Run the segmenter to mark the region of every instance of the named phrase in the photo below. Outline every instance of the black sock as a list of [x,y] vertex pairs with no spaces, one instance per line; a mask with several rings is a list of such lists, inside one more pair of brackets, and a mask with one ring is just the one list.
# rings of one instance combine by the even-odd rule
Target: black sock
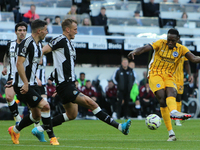
[[53,132],[52,124],[51,119],[50,117],[46,118],[42,117],[43,126],[42,124],[42,126],[45,131],[46,129],[47,135],[48,133],[49,138],[55,137],[55,136]]
[[138,116],[141,115],[141,108],[135,108]]
[[102,111],[100,111],[96,114],[94,115],[97,117],[101,120],[110,125],[118,129],[118,127],[119,123],[117,122],[107,114],[101,110]]
[[16,102],[11,106],[9,106],[9,108],[13,116],[14,117],[15,117],[19,114],[18,109],[17,103]]
[[19,132],[20,131],[24,128],[34,123],[30,118],[30,115],[26,115],[20,122],[17,126],[16,124],[16,128]]

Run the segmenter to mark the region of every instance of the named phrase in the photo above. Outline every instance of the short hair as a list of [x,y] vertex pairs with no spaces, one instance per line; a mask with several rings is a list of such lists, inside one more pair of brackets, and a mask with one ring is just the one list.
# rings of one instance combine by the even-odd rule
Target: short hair
[[85,76],[85,73],[84,72],[80,72],[80,75],[84,74]]
[[15,32],[16,32],[19,26],[25,26],[26,28],[26,32],[28,27],[28,26],[26,22],[22,21],[23,22],[18,22],[20,23],[16,24],[15,28]]
[[61,17],[57,15],[56,17],[55,15],[55,19],[58,18],[59,18]]
[[31,29],[33,33],[34,31],[35,33],[36,29],[44,27],[46,24],[47,26],[47,22],[39,19],[34,20],[31,24]]
[[36,8],[36,5],[32,4],[29,6],[32,7],[32,6]]
[[102,5],[101,10],[104,9],[106,10],[107,9],[103,6]]
[[168,30],[168,34],[174,34],[178,36],[176,37],[180,37],[179,33],[177,29],[172,28]]
[[128,58],[124,57],[123,56],[121,62],[125,60],[127,60],[129,63]]
[[63,32],[66,28],[67,27],[69,27],[70,28],[73,22],[74,23],[79,24],[77,23],[78,22],[72,19],[65,19],[62,23],[62,28]]

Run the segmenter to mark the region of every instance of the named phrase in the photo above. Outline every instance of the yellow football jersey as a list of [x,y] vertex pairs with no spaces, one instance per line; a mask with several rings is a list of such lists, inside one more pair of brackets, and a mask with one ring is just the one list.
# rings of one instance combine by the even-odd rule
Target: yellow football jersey
[[189,60],[188,59],[186,57],[182,56],[177,68],[177,69],[174,74],[173,77],[174,77],[176,82],[181,83],[183,83],[184,77],[184,73],[183,68],[184,70],[184,62]]
[[154,51],[152,58],[149,64],[149,75],[152,74],[158,74],[160,75],[164,74],[168,74],[172,76],[175,72],[177,68],[182,56],[185,56],[186,53],[189,52],[189,49],[182,45],[178,43],[176,45],[173,49],[168,49],[167,40],[162,39],[150,44],[152,47]]

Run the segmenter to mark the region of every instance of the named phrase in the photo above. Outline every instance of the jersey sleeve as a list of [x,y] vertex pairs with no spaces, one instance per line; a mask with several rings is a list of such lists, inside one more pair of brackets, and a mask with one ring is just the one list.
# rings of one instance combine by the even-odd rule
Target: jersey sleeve
[[152,46],[153,49],[157,51],[158,49],[159,51],[159,48],[161,45],[162,40],[156,40],[158,41],[148,44],[151,46]]
[[25,41],[23,41],[19,44],[18,51],[18,56],[26,57],[28,53],[28,47],[27,47],[23,44],[25,44]]
[[189,60],[185,57],[184,56],[184,61],[188,61]]
[[8,42],[6,48],[6,52],[5,53],[6,57],[9,57],[9,52],[10,44],[12,43]]
[[182,56],[183,54],[185,57],[186,52],[187,53],[191,51],[185,46],[183,46]]
[[63,48],[63,45],[67,43],[63,43],[66,42],[68,42],[63,39],[60,39],[60,40],[57,38],[54,39],[53,39],[47,44],[52,48],[52,52],[53,51],[59,48]]

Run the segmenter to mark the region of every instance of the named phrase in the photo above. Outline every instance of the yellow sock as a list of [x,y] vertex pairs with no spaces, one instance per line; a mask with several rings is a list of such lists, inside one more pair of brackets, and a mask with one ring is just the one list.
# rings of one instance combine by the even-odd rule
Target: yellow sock
[[173,110],[177,110],[176,99],[175,97],[167,97],[166,100],[167,107],[168,107],[170,112]]
[[180,102],[176,102],[177,106],[177,111],[181,112],[182,102],[181,100]]
[[172,126],[171,122],[170,113],[168,107],[160,107],[161,114],[164,121],[166,127],[168,131],[172,130]]

